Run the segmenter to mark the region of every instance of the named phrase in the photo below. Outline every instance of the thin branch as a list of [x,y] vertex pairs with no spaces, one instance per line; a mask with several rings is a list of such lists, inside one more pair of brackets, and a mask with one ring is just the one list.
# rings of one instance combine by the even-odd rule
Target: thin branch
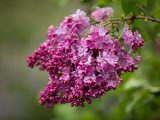
[[117,18],[109,19],[110,22],[114,21],[118,21],[121,20],[126,21],[130,20],[133,21],[137,19],[140,19],[145,21],[149,21],[156,22],[160,23],[160,19],[152,17],[144,16],[133,16],[129,17],[125,17]]
[[148,20],[149,21],[156,22],[160,23],[160,19],[152,17],[144,16],[136,16],[136,19],[142,19],[147,21]]

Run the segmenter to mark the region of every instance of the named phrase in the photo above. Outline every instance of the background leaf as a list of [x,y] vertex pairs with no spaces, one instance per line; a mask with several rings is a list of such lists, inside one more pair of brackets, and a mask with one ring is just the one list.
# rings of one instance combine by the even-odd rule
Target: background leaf
[[127,15],[131,12],[133,12],[136,7],[137,0],[121,0],[121,6],[125,14],[126,15]]
[[148,0],[139,0],[139,1],[142,5],[147,6]]

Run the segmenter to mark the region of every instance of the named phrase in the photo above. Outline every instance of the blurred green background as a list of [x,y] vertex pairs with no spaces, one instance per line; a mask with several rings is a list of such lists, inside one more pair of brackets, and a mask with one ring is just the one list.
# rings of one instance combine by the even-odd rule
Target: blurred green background
[[[121,77],[124,79],[123,84],[118,87],[117,90],[107,92],[106,94],[99,99],[94,100],[93,103],[82,108],[81,107],[75,108],[68,105],[57,105],[52,109],[47,109],[38,104],[38,92],[43,89],[48,80],[47,73],[39,71],[38,69],[31,69],[26,66],[26,57],[34,51],[46,38],[46,32],[49,25],[58,25],[63,20],[64,16],[74,13],[76,9],[80,8],[88,13],[97,6],[112,6],[114,10],[114,17],[118,17],[126,14],[131,15],[127,11],[132,11],[132,7],[138,15],[142,13],[149,16],[160,18],[160,0],[133,0],[129,2],[117,0],[0,0],[0,120],[160,120],[160,24],[141,21],[135,21],[132,25],[133,29],[137,28],[145,39],[145,46],[138,52],[142,55],[142,60],[137,71],[132,74],[128,73]],[[136,1],[136,5],[134,7],[133,4]],[[120,4],[124,2],[126,4]]]

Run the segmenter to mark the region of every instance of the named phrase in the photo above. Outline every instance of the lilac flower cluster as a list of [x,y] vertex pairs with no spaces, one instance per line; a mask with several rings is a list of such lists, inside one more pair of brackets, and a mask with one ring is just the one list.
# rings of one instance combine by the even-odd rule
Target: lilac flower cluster
[[[143,40],[138,32],[133,33],[127,28],[123,33],[122,37],[124,41],[120,41],[115,37],[110,34],[110,31],[103,27],[98,24],[94,25],[90,25],[90,18],[86,16],[85,12],[77,10],[75,14],[65,17],[64,21],[57,27],[50,26],[47,33],[48,39],[43,43],[40,46],[32,55],[28,57],[27,62],[29,67],[33,68],[34,66],[38,66],[42,70],[47,71],[49,76],[49,81],[44,90],[40,91],[40,104],[44,105],[47,107],[51,107],[55,104],[62,103],[60,104],[69,103],[73,106],[84,106],[85,101],[90,104],[93,98],[98,98],[102,96],[105,92],[111,89],[116,89],[117,85],[121,83],[120,75],[121,75],[125,72],[132,72],[137,69],[137,65],[140,61],[140,56],[133,57],[132,50],[135,50],[139,48],[143,45]],[[97,21],[102,21],[107,18],[111,16],[112,12],[111,8],[106,8],[100,9],[99,7],[97,12],[97,10],[92,14]],[[126,48],[127,45],[131,46],[132,49],[128,51]]]
[[95,11],[91,14],[97,22],[103,22],[107,19],[112,17],[113,11],[114,10],[110,7],[101,8],[97,7]]
[[144,41],[141,36],[138,32],[139,31],[137,31],[133,33],[132,33],[131,29],[130,31],[128,25],[126,25],[124,31],[123,35],[122,33],[122,37],[123,39],[125,44],[129,46],[131,50],[136,50],[144,45]]

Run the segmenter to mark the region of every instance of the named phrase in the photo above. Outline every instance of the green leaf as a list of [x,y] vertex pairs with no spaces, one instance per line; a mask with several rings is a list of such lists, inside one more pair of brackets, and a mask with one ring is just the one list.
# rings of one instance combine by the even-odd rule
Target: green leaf
[[106,6],[106,1],[104,0],[98,0],[97,2],[97,6],[102,7]]
[[126,82],[124,86],[124,90],[128,90],[136,88],[139,88],[145,86],[147,84],[145,80],[140,80],[133,78],[132,78]]
[[160,18],[160,13],[159,15],[160,7],[160,1],[157,1],[154,6],[153,13],[151,14],[155,17]]
[[132,12],[133,12],[136,7],[137,0],[121,0],[121,6],[125,14],[126,15],[127,15]]
[[154,29],[156,33],[160,33],[160,24],[157,23],[154,27]]
[[138,92],[133,93],[132,97],[133,96],[132,100],[127,103],[125,110],[126,113],[130,113],[138,102],[141,98],[144,93],[143,91],[140,91]]
[[139,1],[142,5],[147,6],[147,4],[148,0],[139,0]]
[[123,81],[128,81],[132,76],[134,74],[127,72],[129,73],[126,73],[122,75],[121,74],[121,79],[125,80]]

